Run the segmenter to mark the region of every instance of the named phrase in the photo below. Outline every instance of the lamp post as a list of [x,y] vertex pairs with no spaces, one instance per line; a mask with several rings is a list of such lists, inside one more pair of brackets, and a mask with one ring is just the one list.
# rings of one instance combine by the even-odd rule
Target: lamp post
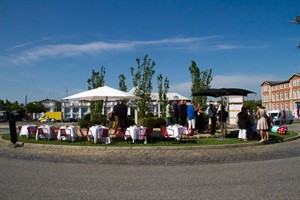
[[[300,15],[296,16],[296,19],[293,21],[289,21],[289,23],[294,24],[298,24],[299,26],[300,22]],[[297,44],[296,48],[297,47],[299,50],[300,48],[300,44]]]

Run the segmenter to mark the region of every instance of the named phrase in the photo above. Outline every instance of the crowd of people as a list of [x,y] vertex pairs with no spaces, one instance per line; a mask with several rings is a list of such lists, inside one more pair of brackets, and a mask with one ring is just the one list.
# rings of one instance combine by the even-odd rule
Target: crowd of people
[[[167,126],[177,124],[188,127],[188,129],[192,129],[196,131],[196,133],[203,133],[205,129],[206,125],[204,118],[205,108],[199,103],[197,106],[193,101],[189,102],[184,100],[178,101],[169,101],[166,110],[166,116]],[[249,107],[242,107],[240,112],[236,115],[237,121],[237,125],[239,129],[238,138],[244,141],[248,141],[248,139],[254,139],[258,135],[257,133],[258,131],[262,142],[269,140],[269,135],[270,129],[272,125],[272,121],[271,116],[267,115],[265,110],[260,106],[262,105],[257,105],[257,112],[252,112]],[[216,126],[218,122],[220,129],[223,136],[225,136],[227,133],[228,112],[226,111],[225,106],[218,102],[217,105],[209,104],[209,108],[207,109],[208,121],[208,125],[207,129],[213,136],[216,132]]]
[[[203,133],[205,129],[206,125],[204,114],[206,108],[199,103],[195,105],[194,101],[188,102],[184,100],[179,101],[173,100],[175,101],[169,101],[166,107],[166,115],[167,127],[173,124],[177,124],[188,127],[188,129],[192,129],[199,133]],[[220,125],[222,132],[227,133],[227,123],[228,113],[219,103],[217,108],[211,103],[208,110],[209,121],[208,128],[211,134],[215,134],[216,128],[217,119],[219,119]]]

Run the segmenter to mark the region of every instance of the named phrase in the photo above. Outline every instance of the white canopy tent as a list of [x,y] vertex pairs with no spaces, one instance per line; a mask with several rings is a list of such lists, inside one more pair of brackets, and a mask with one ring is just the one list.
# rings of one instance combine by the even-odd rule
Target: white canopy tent
[[107,101],[109,100],[128,99],[128,100],[133,99],[138,99],[140,98],[132,94],[106,86],[101,86],[103,87],[100,87],[82,92],[63,98],[63,100],[72,100],[76,99],[80,101],[83,100],[88,101],[92,101],[105,100],[105,101],[104,108],[105,106],[104,112],[105,116],[107,116],[106,109],[107,105]]
[[106,86],[101,86],[103,87],[100,87],[82,92],[63,98],[65,100],[75,99],[82,100],[90,101],[105,100],[127,99],[136,99],[140,98],[132,94]]

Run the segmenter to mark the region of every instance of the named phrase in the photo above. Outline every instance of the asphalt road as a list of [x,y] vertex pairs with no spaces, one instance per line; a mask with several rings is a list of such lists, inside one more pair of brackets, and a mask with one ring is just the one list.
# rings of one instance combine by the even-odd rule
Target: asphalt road
[[[244,199],[299,199],[300,193],[300,139],[292,141],[267,145],[252,145],[234,148],[225,147],[217,148],[184,149],[180,150],[168,149],[133,149],[71,148],[59,148],[52,145],[31,145],[27,144],[22,148],[13,148],[5,141],[0,141],[0,199],[130,199],[134,200],[147,199]],[[293,131],[299,130],[299,124],[295,124],[288,128]]]

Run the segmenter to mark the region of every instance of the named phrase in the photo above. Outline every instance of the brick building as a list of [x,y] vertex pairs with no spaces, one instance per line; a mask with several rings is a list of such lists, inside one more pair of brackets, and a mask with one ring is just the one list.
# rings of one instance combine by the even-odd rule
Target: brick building
[[295,117],[299,117],[300,99],[300,73],[294,73],[288,80],[280,81],[265,81],[261,84],[261,88],[262,104],[266,109],[267,110],[292,110],[294,114]]

